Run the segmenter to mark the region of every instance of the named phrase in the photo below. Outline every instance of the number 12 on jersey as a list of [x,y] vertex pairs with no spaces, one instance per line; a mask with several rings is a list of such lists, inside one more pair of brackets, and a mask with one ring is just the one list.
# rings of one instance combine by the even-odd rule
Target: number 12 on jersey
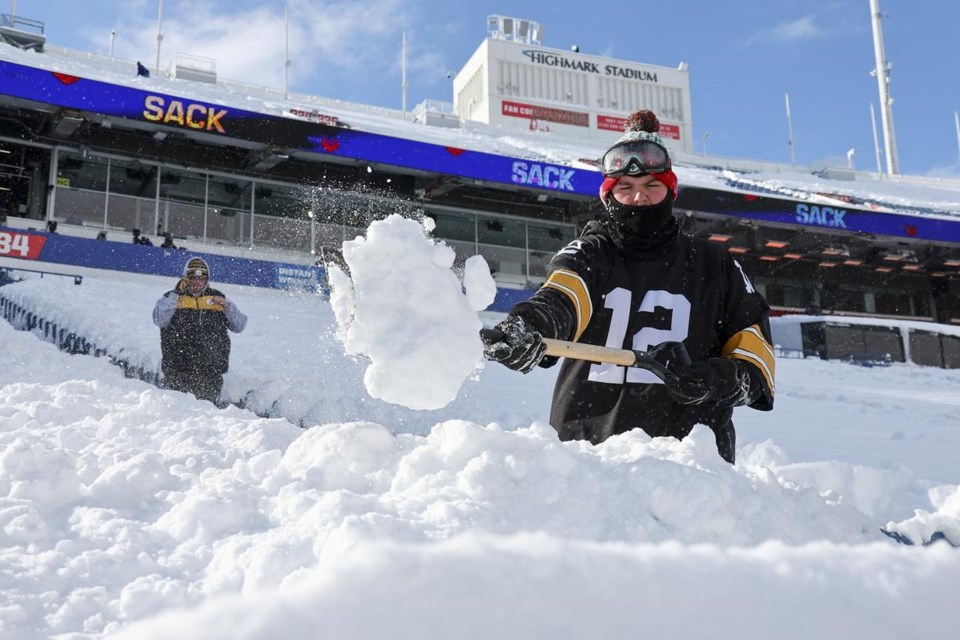
[[[634,350],[646,351],[659,344],[670,341],[683,341],[688,335],[691,305],[685,296],[661,290],[651,290],[646,293],[636,313],[652,313],[659,307],[670,311],[671,320],[669,329],[662,329],[649,326],[644,326],[633,335],[630,348]],[[607,293],[604,306],[612,311],[610,325],[606,339],[605,346],[619,349],[623,348],[631,317],[631,292],[623,288],[617,288]],[[639,368],[600,363],[591,365],[588,381],[611,384],[637,383],[646,384],[663,384],[652,372]]]

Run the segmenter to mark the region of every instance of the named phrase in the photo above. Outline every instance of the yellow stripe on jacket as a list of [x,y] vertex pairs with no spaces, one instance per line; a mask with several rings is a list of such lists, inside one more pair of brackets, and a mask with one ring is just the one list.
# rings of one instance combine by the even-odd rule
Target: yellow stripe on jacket
[[755,324],[733,335],[722,348],[722,356],[730,358],[739,359],[749,362],[759,369],[767,383],[771,396],[775,394],[775,359],[773,349],[765,338],[759,326]]
[[217,296],[208,295],[196,297],[190,295],[182,294],[178,296],[177,304],[177,308],[182,309],[193,309],[215,311],[224,311],[224,307],[214,301]]
[[571,270],[559,269],[552,272],[543,286],[553,288],[565,294],[572,302],[576,313],[577,325],[574,341],[579,339],[592,317],[592,304],[586,284],[580,276]]

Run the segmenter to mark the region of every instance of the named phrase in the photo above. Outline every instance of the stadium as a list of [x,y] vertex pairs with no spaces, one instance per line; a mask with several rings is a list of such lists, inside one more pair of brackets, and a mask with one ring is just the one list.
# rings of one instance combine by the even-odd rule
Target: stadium
[[[217,61],[178,55],[169,68],[157,64],[58,48],[45,39],[56,18],[95,38],[116,9],[145,24],[145,3],[64,3],[43,2],[49,23],[8,14],[0,19],[0,420],[0,639],[245,640],[283,638],[417,639],[710,637],[729,627],[743,640],[867,637],[879,639],[948,637],[955,628],[960,538],[960,409],[959,182],[828,166],[804,167],[698,154],[705,116],[693,117],[689,70],[542,47],[537,23],[491,15],[487,35],[452,80],[452,100],[393,110],[235,83],[218,76]],[[561,439],[550,418],[560,366],[524,373],[484,360],[478,332],[543,283],[547,261],[599,214],[597,153],[618,138],[625,117],[640,105],[656,109],[682,188],[674,213],[734,278],[732,255],[772,303],[777,397],[773,412],[736,407],[736,464],[723,458],[712,429],[699,423],[683,438],[650,436],[656,413],[642,410],[630,429],[599,442]],[[223,345],[204,323],[236,320],[218,398],[176,388],[168,372],[163,317],[176,301],[192,318],[177,346],[192,354]],[[476,3],[308,0],[290,5],[325,20],[392,6],[436,29],[443,9],[462,14]],[[216,3],[258,29],[279,4]],[[177,6],[202,31],[205,2]],[[241,44],[269,75],[262,49],[244,37]],[[934,31],[922,7],[913,6],[913,24]],[[215,285],[191,303],[190,281]],[[656,17],[684,21],[682,2]],[[591,25],[609,25],[614,12],[596,11]],[[691,316],[711,317],[708,305],[690,303]],[[778,15],[793,20],[799,8],[783,6]],[[567,16],[585,31],[584,11]],[[721,29],[698,13],[701,28]],[[670,293],[657,275],[653,290]]]
[[[687,232],[721,244],[735,255],[778,314],[869,317],[925,322],[931,327],[960,322],[960,182],[852,171],[849,167],[806,168],[708,156],[694,152],[689,71],[542,47],[538,23],[499,16],[489,18],[488,35],[453,79],[453,104],[425,101],[408,112],[236,84],[216,77],[216,61],[178,53],[168,69],[149,69],[141,63],[57,48],[47,43],[43,22],[5,14],[0,29],[0,214],[7,236],[1,265],[23,268],[22,258],[64,270],[78,267],[176,274],[180,259],[174,250],[157,247],[164,238],[229,264],[233,282],[279,288],[324,287],[324,264],[337,260],[341,243],[363,232],[370,221],[397,212],[428,216],[436,222],[434,234],[456,250],[460,262],[479,252],[487,260],[500,288],[493,309],[503,311],[543,283],[548,259],[599,212],[597,152],[619,137],[626,117],[637,108],[651,108],[661,116],[661,132],[671,149],[682,188],[675,208]],[[156,246],[132,245],[134,230]],[[804,350],[822,354],[824,339],[819,339]],[[954,357],[933,358],[944,366],[960,366]],[[872,350],[859,336],[852,350]]]

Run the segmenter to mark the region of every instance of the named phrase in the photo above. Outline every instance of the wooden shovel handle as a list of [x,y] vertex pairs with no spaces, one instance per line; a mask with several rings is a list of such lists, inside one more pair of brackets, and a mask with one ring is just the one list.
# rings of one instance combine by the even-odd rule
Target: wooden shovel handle
[[588,344],[579,343],[547,338],[543,338],[543,342],[547,345],[547,355],[603,363],[610,363],[625,366],[633,366],[637,364],[637,354],[633,351]]
[[[690,366],[690,359],[683,342],[670,342],[659,345],[650,352],[628,350],[547,338],[542,339],[547,348],[546,355],[602,363],[609,363],[622,366],[643,368],[652,372],[662,379],[666,376],[668,363],[676,362],[683,366]],[[481,329],[481,335],[486,339],[492,341],[502,340],[505,334],[495,329]]]

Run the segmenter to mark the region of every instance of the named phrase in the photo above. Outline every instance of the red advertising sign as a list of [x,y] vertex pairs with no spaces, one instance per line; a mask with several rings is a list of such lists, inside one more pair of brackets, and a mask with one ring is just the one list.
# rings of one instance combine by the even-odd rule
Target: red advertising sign
[[661,123],[659,129],[659,133],[662,137],[676,140],[680,140],[680,130],[679,126],[674,125],[670,125]]
[[584,127],[589,127],[589,113],[578,112],[508,101],[502,101],[502,115],[506,116]]
[[47,238],[42,235],[37,235],[14,232],[0,231],[0,256],[37,260]]
[[623,132],[626,121],[626,118],[602,115],[598,114],[597,117],[597,128],[601,130],[606,130]]
[[[597,128],[601,130],[605,130],[623,132],[626,122],[626,118],[602,115],[598,114],[597,119]],[[679,126],[660,123],[659,134],[664,138],[668,138],[676,140],[680,140],[680,130]]]

